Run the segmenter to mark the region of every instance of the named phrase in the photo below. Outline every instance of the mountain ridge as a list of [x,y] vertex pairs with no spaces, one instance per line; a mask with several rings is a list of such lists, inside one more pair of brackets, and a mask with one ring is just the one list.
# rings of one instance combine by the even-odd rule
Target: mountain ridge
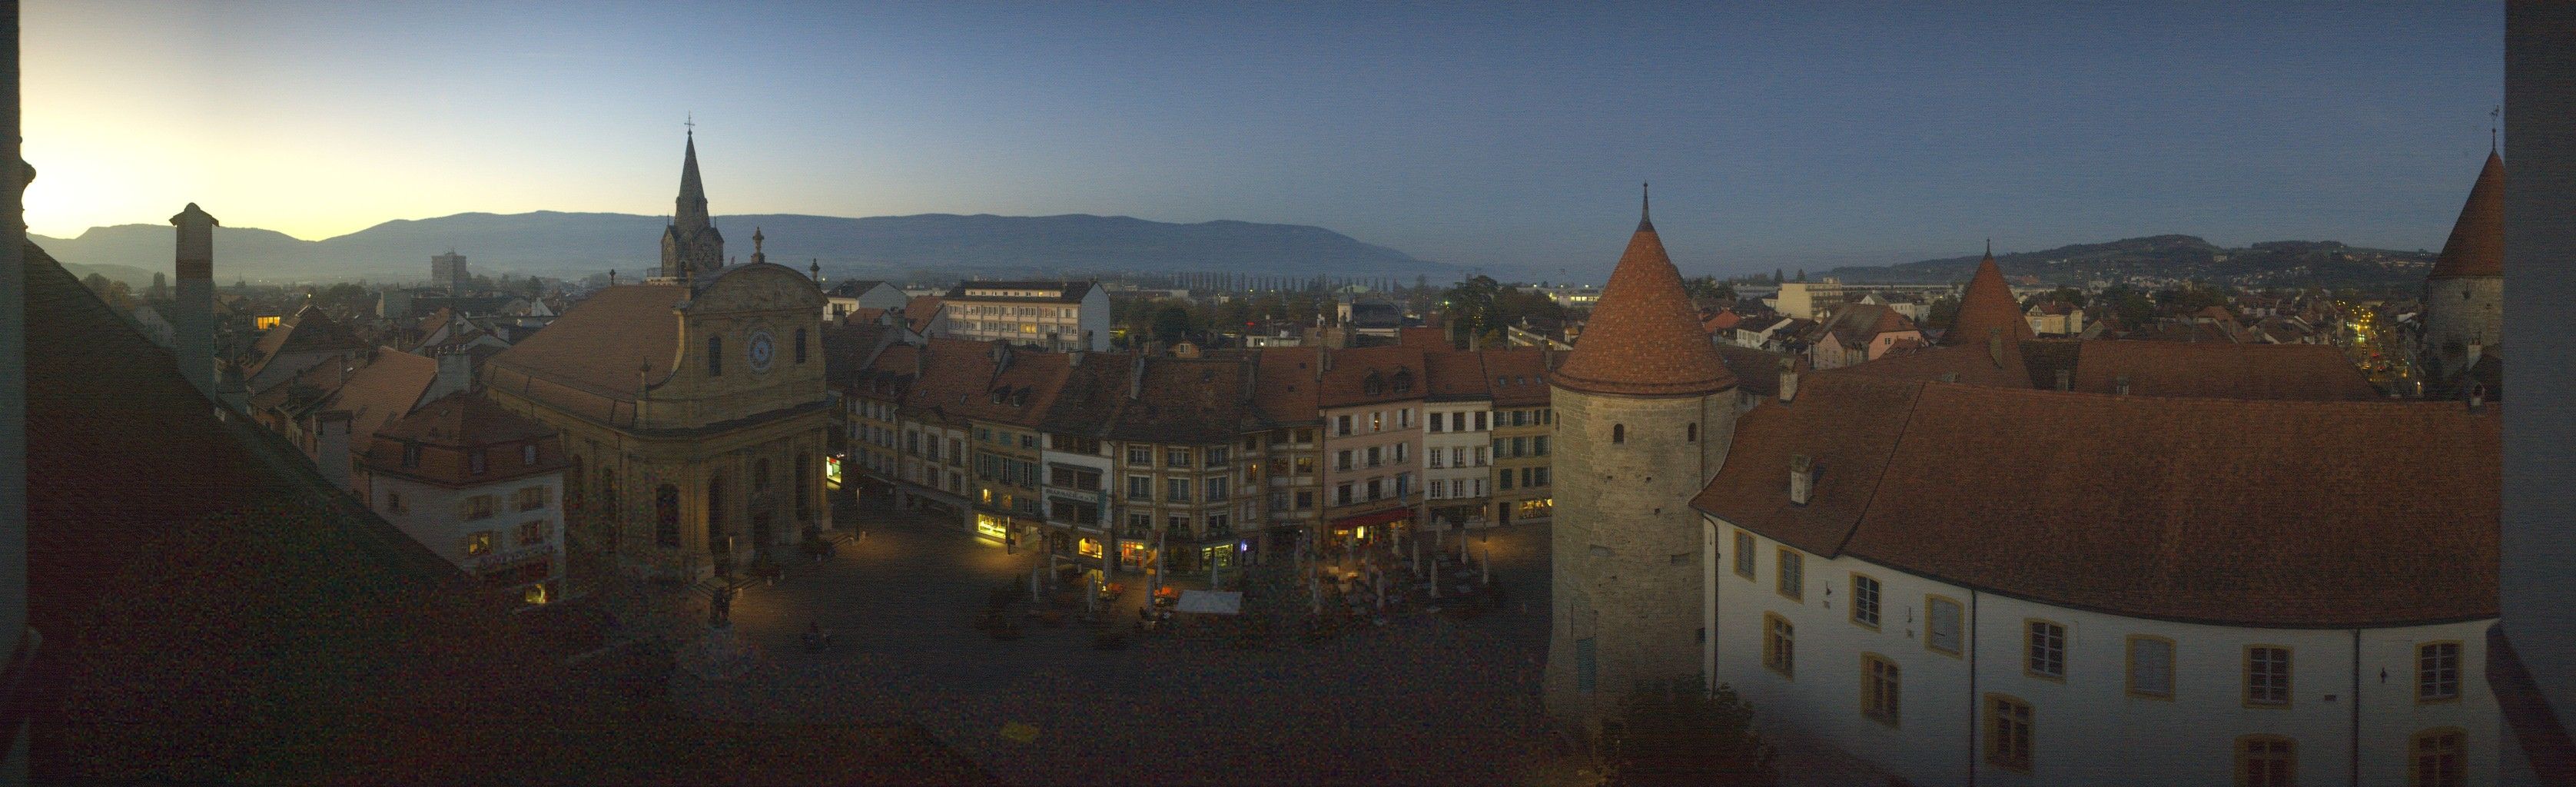
[[[713,217],[734,262],[748,260],[753,229],[762,230],[769,259],[799,267],[815,261],[833,278],[942,278],[969,275],[1055,275],[1066,273],[1217,271],[1346,275],[1450,275],[1458,269],[1316,226],[1220,219],[1186,224],[1079,213],[1044,216],[926,213],[858,218],[797,214],[738,214]],[[532,211],[512,214],[469,212],[423,219],[395,219],[322,240],[305,240],[261,228],[216,227],[216,275],[219,280],[321,281],[330,280],[413,281],[427,279],[429,257],[455,248],[478,274],[516,273],[576,278],[612,270],[630,276],[659,265],[659,238],[667,217],[601,212]],[[171,265],[172,231],[167,225],[139,223],[90,227],[71,239],[30,234],[66,263],[100,269],[165,270]]]

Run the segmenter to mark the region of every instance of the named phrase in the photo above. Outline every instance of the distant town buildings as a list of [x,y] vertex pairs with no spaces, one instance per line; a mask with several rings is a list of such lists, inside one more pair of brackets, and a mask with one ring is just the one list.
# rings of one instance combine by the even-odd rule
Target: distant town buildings
[[1001,341],[1053,352],[1108,350],[1110,301],[1106,292],[1089,281],[966,281],[951,289],[938,304],[940,314],[929,333],[933,336],[982,341]]
[[465,295],[471,291],[472,285],[466,257],[451,249],[446,253],[432,256],[430,280],[433,287],[443,287],[449,295]]

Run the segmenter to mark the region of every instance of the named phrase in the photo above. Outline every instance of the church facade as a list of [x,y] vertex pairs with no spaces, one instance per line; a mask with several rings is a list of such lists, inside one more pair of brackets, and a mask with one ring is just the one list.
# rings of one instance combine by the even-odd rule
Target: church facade
[[686,150],[678,210],[664,236],[661,274],[642,283],[611,286],[570,308],[545,329],[487,361],[480,375],[486,395],[506,408],[560,430],[570,464],[565,477],[567,535],[573,549],[612,556],[617,567],[646,576],[697,579],[743,567],[759,555],[796,544],[805,528],[830,526],[823,474],[829,411],[819,337],[825,297],[811,278],[789,267],[767,263],[757,248],[749,264],[725,266],[721,236],[709,220],[692,139]]

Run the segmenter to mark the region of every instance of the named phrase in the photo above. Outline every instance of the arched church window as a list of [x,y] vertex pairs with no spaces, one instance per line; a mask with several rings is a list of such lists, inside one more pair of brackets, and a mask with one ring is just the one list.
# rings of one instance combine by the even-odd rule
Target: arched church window
[[1695,442],[1697,438],[1697,423],[1691,423],[1686,426],[1686,442]]
[[1611,442],[1615,444],[1624,443],[1624,424],[1614,424],[1613,429]]
[[793,362],[797,364],[805,364],[808,352],[807,345],[807,330],[803,328],[797,328],[794,333]]

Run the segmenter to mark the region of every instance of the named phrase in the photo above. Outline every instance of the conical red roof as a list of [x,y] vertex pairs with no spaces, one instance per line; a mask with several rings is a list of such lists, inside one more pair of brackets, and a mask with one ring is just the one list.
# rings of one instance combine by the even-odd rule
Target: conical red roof
[[2504,172],[2501,157],[2491,151],[2450,235],[2428,278],[2438,278],[2502,275]]
[[1698,320],[1678,274],[1650,222],[1642,220],[1569,357],[1551,376],[1556,386],[1587,393],[1652,397],[1705,395],[1731,389],[1736,383]]
[[1943,339],[1945,344],[1978,344],[1986,341],[1991,329],[2000,328],[2009,344],[2035,337],[1990,251],[1981,261],[1961,300],[1955,320]]

